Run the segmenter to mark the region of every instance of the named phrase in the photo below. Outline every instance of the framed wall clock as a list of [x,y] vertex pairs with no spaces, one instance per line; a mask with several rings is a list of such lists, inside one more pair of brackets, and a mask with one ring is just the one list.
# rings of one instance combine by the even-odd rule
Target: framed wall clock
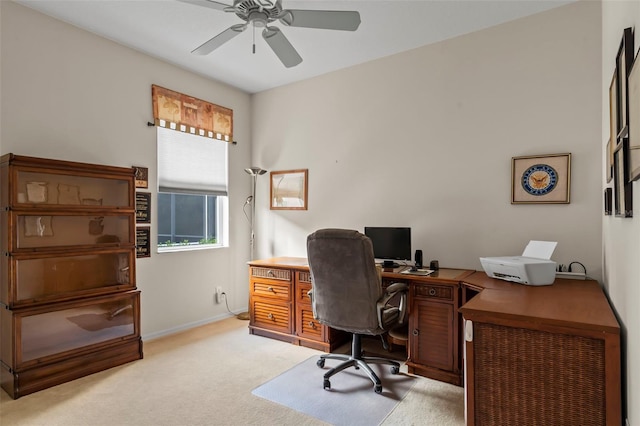
[[512,204],[568,204],[570,200],[570,175],[571,157],[570,153],[512,157]]

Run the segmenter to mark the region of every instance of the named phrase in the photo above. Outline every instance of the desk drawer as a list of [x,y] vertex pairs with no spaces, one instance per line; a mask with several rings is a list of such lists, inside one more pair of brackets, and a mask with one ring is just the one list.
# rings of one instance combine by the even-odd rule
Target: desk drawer
[[295,298],[297,304],[311,305],[311,299],[308,294],[312,287],[312,284],[302,283],[297,283]]
[[310,272],[304,271],[299,271],[295,274],[297,274],[297,282],[301,282],[311,284],[311,279]]
[[291,270],[283,269],[272,268],[256,267],[251,267],[251,277],[266,278],[272,280],[281,280],[291,282]]
[[252,325],[276,331],[288,333],[292,333],[292,314],[290,304],[271,303],[263,300],[252,300],[252,313],[253,311]]
[[282,282],[262,280],[252,280],[250,289],[253,296],[259,296],[270,297],[289,302],[291,294],[291,284],[288,282]]
[[323,325],[313,317],[313,313],[311,307],[306,305],[299,305],[297,308],[296,322],[297,320],[296,329],[296,333],[298,336],[320,341],[324,341]]
[[432,299],[436,299],[450,301],[454,301],[454,287],[450,286],[442,286],[426,284],[417,284],[414,286],[415,296],[420,297],[424,297]]

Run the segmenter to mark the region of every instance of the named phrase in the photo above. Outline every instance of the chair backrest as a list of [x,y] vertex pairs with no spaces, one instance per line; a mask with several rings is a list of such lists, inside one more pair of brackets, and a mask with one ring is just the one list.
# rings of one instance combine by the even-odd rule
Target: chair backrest
[[307,241],[307,252],[313,287],[313,302],[314,314],[320,322],[334,328],[354,333],[375,334],[380,331],[376,304],[383,294],[380,273],[376,267],[371,240],[357,231],[341,229],[321,229],[308,236]]

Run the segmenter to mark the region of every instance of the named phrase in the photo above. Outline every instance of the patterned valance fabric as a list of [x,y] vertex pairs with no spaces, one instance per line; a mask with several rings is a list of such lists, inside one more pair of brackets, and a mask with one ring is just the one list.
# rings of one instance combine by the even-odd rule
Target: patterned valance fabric
[[223,107],[155,85],[152,85],[152,96],[155,125],[198,135],[217,139],[233,143],[233,110]]

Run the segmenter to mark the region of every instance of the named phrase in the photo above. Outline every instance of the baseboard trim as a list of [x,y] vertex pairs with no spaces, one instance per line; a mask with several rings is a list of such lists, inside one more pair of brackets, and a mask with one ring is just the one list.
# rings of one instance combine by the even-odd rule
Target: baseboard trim
[[230,313],[229,312],[218,315],[201,320],[189,323],[184,324],[179,326],[167,329],[142,335],[142,341],[150,341],[159,338],[174,334],[188,330],[197,327],[216,322],[232,317],[237,314],[247,310],[239,310],[238,312]]

